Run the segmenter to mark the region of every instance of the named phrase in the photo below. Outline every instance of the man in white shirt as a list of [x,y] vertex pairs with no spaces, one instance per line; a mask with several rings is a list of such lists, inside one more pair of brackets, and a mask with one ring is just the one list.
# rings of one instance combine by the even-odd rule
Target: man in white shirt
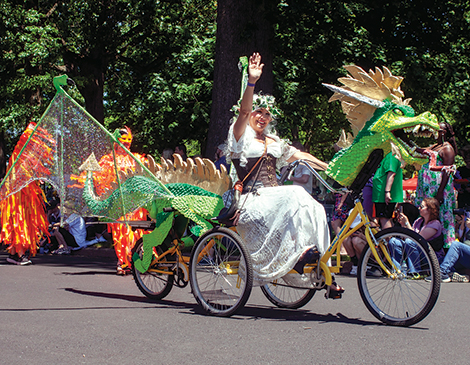
[[296,168],[293,175],[291,179],[293,181],[293,185],[297,185],[302,186],[310,195],[312,192],[312,185],[313,177],[310,171],[305,165],[301,164],[299,164]]
[[[310,171],[304,164],[300,163],[296,168],[293,175],[290,180],[293,181],[293,185],[297,185],[301,186],[310,194],[312,194],[313,175]],[[302,152],[304,152],[304,148],[302,144],[298,141],[293,141],[292,146],[298,149]]]
[[58,249],[52,252],[56,254],[69,254],[73,250],[77,250],[97,243],[106,241],[102,236],[94,238],[93,240],[87,241],[86,238],[87,235],[85,222],[83,218],[75,213],[74,213],[69,216],[65,222],[65,227],[56,227],[52,233],[51,240],[52,247],[58,244]]

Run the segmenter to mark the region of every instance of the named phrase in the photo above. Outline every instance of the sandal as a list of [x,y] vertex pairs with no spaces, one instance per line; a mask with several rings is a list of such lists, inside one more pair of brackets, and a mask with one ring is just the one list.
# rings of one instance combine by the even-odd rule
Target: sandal
[[341,299],[342,297],[342,293],[344,293],[344,288],[340,287],[334,280],[327,290],[327,292],[325,295],[325,297],[332,299]]
[[320,253],[317,247],[315,246],[314,246],[302,254],[298,261],[293,268],[293,270],[294,270],[300,274],[303,274],[305,265],[310,263],[314,263],[318,261],[320,257]]
[[124,276],[130,273],[130,268],[126,266],[124,267],[119,264],[117,266],[116,274]]

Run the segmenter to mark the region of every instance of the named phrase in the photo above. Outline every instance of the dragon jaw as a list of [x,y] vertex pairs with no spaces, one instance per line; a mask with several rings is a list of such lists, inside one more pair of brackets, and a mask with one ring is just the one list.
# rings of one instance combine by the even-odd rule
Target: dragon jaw
[[370,154],[375,149],[382,149],[385,155],[392,151],[402,163],[422,165],[428,161],[426,156],[418,152],[418,146],[408,138],[407,134],[412,133],[418,136],[437,136],[439,127],[436,116],[428,112],[426,112],[414,117],[414,111],[409,105],[399,105],[386,100],[385,105],[376,110],[372,118],[367,121],[363,129],[359,132],[351,146],[338,152],[328,166],[327,174],[344,186],[350,185],[354,180]]
[[[376,121],[376,123],[371,123],[370,132],[381,134],[380,138],[382,142],[390,143],[394,154],[402,163],[402,167],[406,164],[423,165],[428,161],[427,156],[420,153],[420,148],[415,142],[410,139],[408,135],[412,134],[416,137],[433,137],[437,140],[439,128],[437,117],[429,112],[425,112],[414,117],[414,110],[409,106],[390,104],[385,112],[378,110],[381,115]],[[375,119],[371,117],[371,122]]]

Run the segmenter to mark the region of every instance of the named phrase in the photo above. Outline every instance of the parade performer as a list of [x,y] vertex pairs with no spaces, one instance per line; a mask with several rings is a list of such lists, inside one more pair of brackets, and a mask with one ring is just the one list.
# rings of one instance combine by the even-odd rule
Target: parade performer
[[[51,136],[45,131],[39,128],[35,134],[31,136],[36,124],[30,123],[20,138],[9,160],[7,174],[21,176],[25,173],[26,177],[23,181],[26,186],[22,189],[0,201],[0,211],[1,227],[0,240],[8,247],[9,255],[7,262],[18,265],[32,264],[28,256],[35,256],[38,244],[43,235],[48,235],[48,222],[45,207],[45,197],[38,181],[27,182],[32,173],[31,167],[38,160],[43,158],[50,161],[49,148],[42,142],[46,140],[50,141]],[[27,153],[22,154],[21,159],[16,160],[28,140],[30,147]],[[42,168],[42,173],[51,174],[47,169]]]
[[[325,171],[327,164],[311,155],[293,148],[275,134],[271,122],[279,113],[272,96],[254,94],[254,87],[262,73],[261,55],[254,53],[249,59],[247,84],[240,103],[234,109],[237,116],[235,123],[230,126],[227,142],[229,157],[235,165],[239,179],[244,180],[243,194],[240,200],[241,207],[237,230],[246,244],[253,260],[254,282],[261,285],[284,276],[294,269],[302,274],[305,264],[317,260],[325,252],[329,245],[329,231],[325,211],[322,205],[317,202],[300,186],[278,186],[275,169],[299,159],[307,159],[313,168]],[[330,297],[339,298],[344,290],[333,283],[330,289]]]
[[[114,159],[119,170],[126,174],[133,174],[137,168],[135,159],[123,150],[119,145],[115,144],[113,152],[105,155],[98,162],[102,171],[95,172],[93,176],[95,190],[98,196],[107,195],[108,191],[114,184],[116,180],[116,170],[114,164]],[[130,272],[131,261],[131,251],[138,239],[142,237],[145,231],[140,229],[134,230],[122,223],[108,223],[108,231],[112,233],[115,251],[118,259],[117,270],[117,275],[124,275]],[[131,145],[133,138],[131,130],[126,126],[115,131],[116,136],[126,149],[130,150]],[[147,220],[148,213],[146,209],[141,208],[119,219],[125,221],[140,221]],[[79,182],[72,187],[78,187],[83,188],[87,174],[84,172],[79,176],[71,176],[72,179]],[[147,160],[144,156],[137,153],[132,153],[135,158],[146,164]]]

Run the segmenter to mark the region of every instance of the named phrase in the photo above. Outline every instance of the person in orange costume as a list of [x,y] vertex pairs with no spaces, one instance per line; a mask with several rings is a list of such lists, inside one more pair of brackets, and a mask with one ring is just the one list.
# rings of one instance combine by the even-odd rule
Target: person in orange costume
[[[12,264],[19,265],[26,265],[31,264],[30,256],[35,256],[38,244],[43,235],[48,235],[48,222],[45,207],[45,197],[38,181],[33,181],[17,192],[0,201],[0,220],[1,226],[0,239],[8,248],[10,254],[6,261]],[[29,142],[30,148],[17,158],[30,137],[35,127],[35,123],[30,123],[17,144],[9,160],[8,169],[12,176],[23,176],[25,185],[32,177],[33,171],[30,167],[34,161],[43,160],[50,160],[50,149],[41,141],[52,138],[47,132],[39,127]],[[45,175],[51,174],[44,167],[36,166],[36,169],[43,169]]]
[[[114,156],[119,170],[128,173],[134,172],[136,168],[136,161],[123,150],[117,143],[114,148],[114,152],[103,156],[99,161],[102,171],[94,173],[93,177],[96,194],[100,196],[107,193],[112,183],[116,182],[116,177],[114,163]],[[117,270],[117,275],[125,275],[130,272],[131,260],[131,252],[137,240],[141,238],[145,231],[139,229],[134,231],[125,224],[115,223],[108,223],[108,232],[112,233],[116,255],[118,259]],[[133,137],[130,129],[126,126],[117,131],[120,135],[119,140],[129,151],[130,149]],[[122,220],[131,221],[140,220],[146,220],[148,212],[143,207],[119,219]],[[78,177],[71,178],[77,180],[80,185],[73,185],[83,187],[85,179],[85,174],[82,174]],[[134,152],[133,156],[145,164],[147,159],[144,156]]]

